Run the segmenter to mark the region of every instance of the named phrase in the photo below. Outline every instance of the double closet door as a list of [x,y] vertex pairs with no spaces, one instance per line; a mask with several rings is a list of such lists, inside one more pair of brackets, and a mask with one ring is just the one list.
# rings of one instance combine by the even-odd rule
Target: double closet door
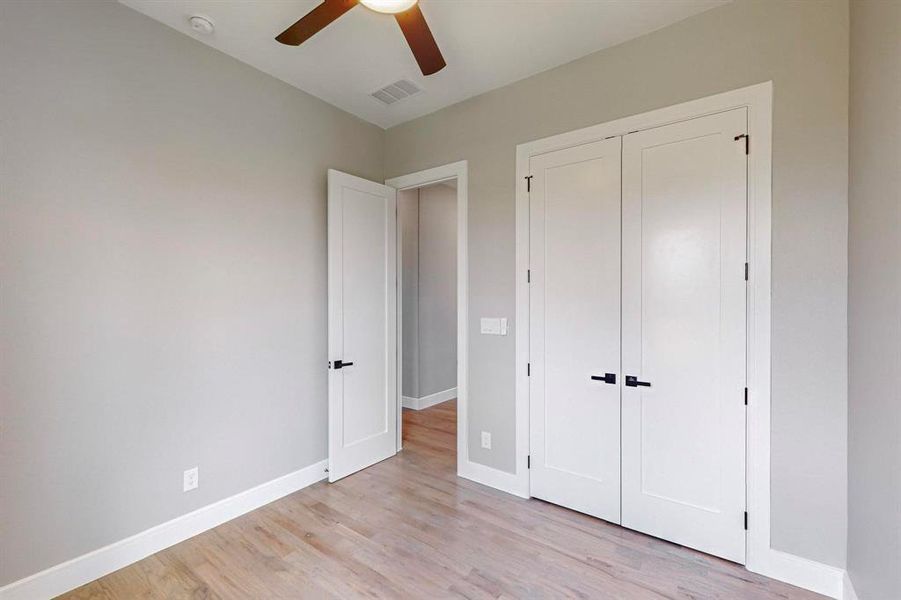
[[747,158],[742,137],[747,131],[747,109],[734,110],[548,153],[530,158],[530,495],[739,563],[745,560],[745,461]]

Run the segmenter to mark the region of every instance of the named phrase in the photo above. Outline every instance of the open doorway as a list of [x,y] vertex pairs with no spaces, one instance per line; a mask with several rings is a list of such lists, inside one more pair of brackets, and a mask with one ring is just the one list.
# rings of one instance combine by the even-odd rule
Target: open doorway
[[400,359],[401,368],[402,408],[409,410],[423,410],[438,404],[457,400],[457,351],[456,201],[457,183],[453,180],[400,191],[397,196],[400,245],[400,259],[402,307],[401,319],[403,340]]
[[397,299],[398,431],[397,450],[403,448],[404,420],[429,419],[428,414],[440,412],[442,421],[456,422],[456,428],[450,428],[441,434],[445,437],[455,436],[456,440],[444,440],[457,448],[457,463],[466,461],[461,449],[465,452],[466,368],[466,165],[465,161],[389,180],[386,184],[397,189]]

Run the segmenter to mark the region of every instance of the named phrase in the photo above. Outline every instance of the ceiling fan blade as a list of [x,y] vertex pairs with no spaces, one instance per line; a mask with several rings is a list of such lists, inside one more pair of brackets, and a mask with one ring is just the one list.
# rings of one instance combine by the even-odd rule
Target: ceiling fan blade
[[447,65],[419,7],[416,3],[413,7],[401,13],[397,13],[395,17],[402,31],[423,74],[428,75],[435,74]]
[[324,0],[323,2],[275,38],[279,43],[296,46],[304,42],[358,4],[358,0]]

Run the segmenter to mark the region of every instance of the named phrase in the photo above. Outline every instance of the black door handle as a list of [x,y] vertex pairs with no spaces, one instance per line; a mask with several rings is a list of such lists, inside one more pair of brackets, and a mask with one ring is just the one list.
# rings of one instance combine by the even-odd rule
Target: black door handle
[[630,387],[652,387],[650,382],[639,381],[636,376],[626,375],[625,380],[625,386]]
[[355,363],[351,362],[344,362],[341,360],[337,360],[333,362],[333,368],[337,370],[337,369],[341,369],[345,367],[351,366]]
[[591,375],[590,379],[594,381],[602,381],[609,384],[616,384],[616,375],[612,373],[607,373],[603,376]]

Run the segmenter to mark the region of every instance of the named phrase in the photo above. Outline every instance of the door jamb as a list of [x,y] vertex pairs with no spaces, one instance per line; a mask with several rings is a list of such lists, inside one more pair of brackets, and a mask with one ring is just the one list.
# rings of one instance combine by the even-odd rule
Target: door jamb
[[529,476],[527,463],[529,452],[529,382],[527,372],[529,356],[529,290],[527,276],[529,265],[529,196],[527,186],[530,157],[553,151],[742,107],[748,108],[748,134],[751,139],[751,151],[748,158],[748,253],[750,268],[748,291],[747,377],[749,392],[747,412],[746,495],[750,524],[746,540],[746,569],[765,574],[772,571],[773,551],[770,545],[770,388],[771,374],[770,355],[771,310],[772,164],[772,81],[754,85],[517,145],[516,150],[516,274],[515,350],[516,462],[516,485],[528,498]]
[[[456,179],[457,183],[457,371],[457,467],[459,473],[460,465],[468,463],[467,417],[468,397],[468,245],[467,237],[468,227],[468,164],[466,160],[456,162],[389,179],[384,183],[400,191]],[[397,399],[397,451],[402,450],[402,276],[401,251],[402,236],[398,235],[397,272],[397,353],[398,384]]]

